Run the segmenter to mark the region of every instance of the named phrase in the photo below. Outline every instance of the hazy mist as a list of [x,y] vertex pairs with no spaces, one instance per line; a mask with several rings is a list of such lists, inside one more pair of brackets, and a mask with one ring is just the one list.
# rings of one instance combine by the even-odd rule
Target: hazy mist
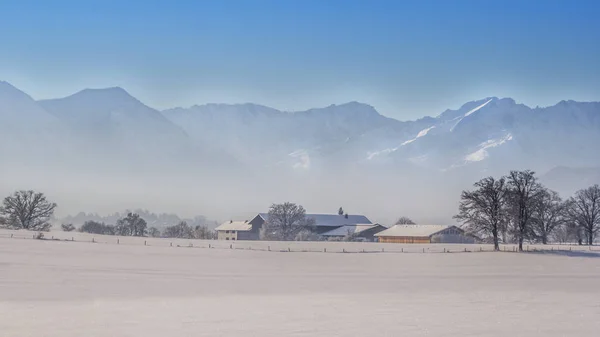
[[175,213],[183,217],[202,215],[214,220],[243,219],[267,210],[270,204],[286,201],[302,204],[310,213],[333,213],[341,206],[350,213],[366,215],[373,221],[389,224],[402,214],[422,223],[449,223],[456,210],[460,192],[485,175],[502,175],[513,169],[534,169],[551,188],[569,194],[599,180],[600,156],[595,146],[600,142],[600,103],[559,102],[556,106],[532,109],[511,99],[488,98],[466,103],[458,109],[432,113],[435,117],[403,122],[380,115],[372,106],[356,102],[297,112],[285,112],[255,104],[230,105],[214,104],[158,111],[144,104],[120,88],[84,90],[64,98],[38,101],[6,82],[0,82],[1,152],[2,156],[0,194],[6,195],[17,189],[33,189],[44,192],[60,205],[56,213],[60,217],[81,212],[108,214],[129,209],[146,209],[158,213]]

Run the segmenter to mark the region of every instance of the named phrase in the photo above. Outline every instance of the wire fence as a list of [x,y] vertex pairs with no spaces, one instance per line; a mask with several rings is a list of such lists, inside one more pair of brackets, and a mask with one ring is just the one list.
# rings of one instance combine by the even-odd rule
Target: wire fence
[[[326,241],[304,242],[264,241],[240,241],[204,240],[169,238],[134,237],[99,235],[76,232],[46,232],[42,233],[19,230],[0,230],[0,239],[18,239],[69,242],[77,242],[101,244],[161,247],[220,249],[260,251],[288,253],[295,252],[328,253],[446,253],[473,253],[494,252],[493,244],[450,244],[446,243],[428,244],[406,244],[363,242],[336,242]],[[569,244],[551,244],[547,245],[527,244],[522,247],[525,252],[533,252],[546,253],[551,252],[560,253],[577,252],[581,253],[588,252],[600,252],[600,247],[594,246],[584,246]],[[500,252],[518,252],[518,246],[513,244],[504,244],[500,246]]]

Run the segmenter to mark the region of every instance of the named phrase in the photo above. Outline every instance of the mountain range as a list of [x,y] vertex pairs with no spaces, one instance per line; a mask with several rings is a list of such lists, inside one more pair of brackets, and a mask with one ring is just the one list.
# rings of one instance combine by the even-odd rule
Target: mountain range
[[[127,175],[133,172],[138,176],[194,179],[213,183],[213,192],[227,181],[229,194],[236,190],[231,184],[247,187],[240,197],[252,197],[251,191],[276,180],[283,196],[291,193],[280,186],[287,181],[302,180],[302,188],[314,187],[307,197],[327,187],[330,195],[345,194],[343,185],[378,186],[394,182],[404,193],[412,193],[425,184],[446,187],[454,193],[484,175],[505,173],[511,169],[533,169],[562,191],[583,187],[578,184],[598,182],[600,162],[600,102],[561,101],[554,106],[530,108],[509,98],[490,97],[466,103],[459,108],[413,121],[401,121],[381,115],[370,105],[354,102],[303,111],[287,112],[256,104],[210,104],[160,111],[147,106],[120,88],[86,89],[67,97],[48,100],[36,100],[7,82],[0,82],[0,153],[5,173],[24,172],[86,172],[98,176]],[[378,189],[364,187],[365,192],[378,194]],[[246,179],[255,181],[251,188],[245,184]],[[274,198],[260,198],[266,205]],[[390,194],[394,191],[387,186],[385,190]]]

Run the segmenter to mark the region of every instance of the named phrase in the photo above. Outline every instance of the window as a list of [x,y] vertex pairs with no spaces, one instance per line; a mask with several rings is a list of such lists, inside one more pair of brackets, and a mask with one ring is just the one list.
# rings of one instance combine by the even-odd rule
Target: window
[[230,234],[228,233],[231,231],[227,230],[225,232],[226,234]]

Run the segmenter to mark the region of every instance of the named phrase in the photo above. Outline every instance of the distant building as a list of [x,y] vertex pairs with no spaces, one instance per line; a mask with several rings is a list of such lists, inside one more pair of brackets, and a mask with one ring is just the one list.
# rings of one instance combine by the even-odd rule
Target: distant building
[[259,228],[256,224],[249,221],[229,221],[222,224],[215,229],[217,232],[217,239],[220,240],[259,240]]
[[474,243],[475,241],[473,237],[465,235],[464,231],[457,226],[439,225],[396,225],[386,230],[380,232],[375,235],[379,242],[386,243],[444,243]]
[[[258,213],[252,220],[246,221],[231,221],[223,223],[215,229],[217,231],[219,240],[259,240],[262,227],[268,220],[268,213]],[[322,234],[344,226],[365,225],[373,225],[371,221],[365,216],[361,215],[316,214],[306,214],[306,218],[314,220],[315,232],[318,234]]]
[[350,238],[355,241],[368,241],[370,242],[375,240],[375,234],[376,234],[387,229],[387,228],[381,225],[377,224],[357,224],[355,225],[345,225],[323,233],[321,235],[325,238],[329,240],[338,240],[348,238]]
[[[350,215],[328,214],[306,214],[306,218],[314,220],[315,231],[318,235],[346,225],[367,224],[373,224],[366,216],[360,215]],[[262,219],[263,223],[268,221],[268,213],[260,213],[256,216]]]

